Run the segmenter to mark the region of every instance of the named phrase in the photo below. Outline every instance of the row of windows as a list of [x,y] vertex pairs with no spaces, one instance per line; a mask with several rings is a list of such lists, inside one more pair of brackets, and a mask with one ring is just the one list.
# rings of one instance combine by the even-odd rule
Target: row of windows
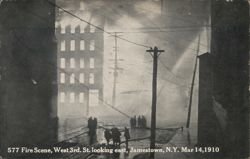
[[[76,47],[76,41],[74,40],[70,40],[70,46],[69,50],[71,51],[75,51]],[[94,40],[90,40],[89,50],[92,51],[96,50],[95,49],[95,42]],[[62,40],[60,44],[61,47],[60,48],[61,51],[66,51],[66,41],[64,40]],[[80,49],[81,51],[85,50],[85,42],[84,40],[80,40]]]
[[[73,84],[77,82],[78,83],[85,83],[84,73],[80,73],[79,76],[79,78],[76,78],[75,74],[73,72],[70,76],[69,81],[70,84]],[[60,82],[61,84],[65,84],[66,82],[66,77],[65,73],[60,73]],[[94,78],[94,73],[90,73],[89,76],[89,84],[94,84],[95,78],[94,80],[95,76]]]
[[[70,33],[74,34],[75,32],[76,34],[76,29],[78,26],[75,26],[77,27],[69,26],[68,27],[70,29]],[[80,33],[84,33],[85,31],[85,26],[84,25],[80,25],[79,28],[80,26],[79,30],[80,28]],[[61,31],[61,34],[65,34],[66,33],[66,29],[67,27],[60,27]],[[90,26],[89,31],[90,33],[94,33],[96,29],[94,28],[96,27]]]
[[[69,95],[69,101],[70,103],[74,103],[77,102],[76,99],[77,98],[75,93],[74,92],[70,92]],[[60,92],[60,101],[61,103],[65,103],[66,101],[66,93],[64,92]],[[79,103],[83,103],[84,101],[84,94],[85,93],[81,92],[80,91],[78,101]]]
[[[60,92],[59,97],[59,102],[62,103],[67,103],[65,102],[74,103],[84,103],[85,99],[85,93],[83,92],[78,93],[74,92],[67,93],[65,92]],[[99,90],[95,89],[90,89],[89,92],[89,106],[97,106],[99,103]]]
[[[69,63],[69,68],[75,68],[76,66],[76,62],[74,58],[70,58]],[[64,58],[60,58],[60,68],[66,68],[66,59]],[[89,68],[94,68],[95,62],[94,58],[90,58],[89,64]],[[84,68],[84,58],[80,58],[79,64],[79,68]]]

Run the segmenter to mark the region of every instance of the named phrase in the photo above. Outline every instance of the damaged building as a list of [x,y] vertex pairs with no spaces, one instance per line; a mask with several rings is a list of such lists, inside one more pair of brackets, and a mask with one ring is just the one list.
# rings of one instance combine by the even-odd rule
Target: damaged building
[[249,90],[249,70],[248,66],[249,56],[249,5],[247,1],[240,1],[236,0],[230,1],[219,1],[213,0],[211,6],[211,24],[212,28],[211,41],[211,54],[205,54],[200,57],[200,68],[199,113],[198,142],[200,145],[211,146],[220,146],[220,158],[244,158],[248,156],[249,146],[248,138],[249,136],[249,102],[248,98]]
[[[104,39],[103,31],[97,28],[71,16],[58,8],[56,16],[56,35],[58,43],[58,50],[57,54],[58,66],[58,86],[58,114],[62,120],[64,119],[73,121],[80,118],[85,118],[92,114],[102,103],[101,102],[103,98],[103,61]],[[83,1],[78,0],[69,2],[61,0],[57,0],[57,5],[66,9],[73,14],[86,15],[87,11],[83,9]]]
[[7,154],[7,147],[30,146],[47,146],[57,141],[57,110],[56,106],[57,96],[56,57],[56,51],[55,30],[54,26],[55,22],[55,8],[46,1],[40,0],[3,0],[0,4],[0,12],[1,16],[0,21],[0,69],[1,73],[0,84],[0,91],[1,95],[0,100],[0,148],[2,156]]

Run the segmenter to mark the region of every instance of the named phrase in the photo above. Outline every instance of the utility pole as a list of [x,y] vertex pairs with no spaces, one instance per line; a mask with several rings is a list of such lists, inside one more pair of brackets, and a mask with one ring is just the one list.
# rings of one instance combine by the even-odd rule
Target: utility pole
[[[153,73],[152,90],[152,104],[151,121],[151,130],[150,145],[150,149],[155,149],[155,145],[156,129],[156,112],[157,94],[157,75],[158,59],[159,55],[163,52],[164,52],[164,50],[160,50],[156,47],[153,48],[155,49],[151,48],[145,52],[149,52],[153,58]],[[150,159],[154,159],[154,152],[151,152],[150,155]]]
[[114,50],[115,48],[114,53],[115,51],[115,56],[114,61],[115,59],[114,64],[114,71],[113,76],[114,74],[113,88],[112,103],[113,106],[117,105],[116,104],[116,86],[118,74],[117,67],[117,32],[115,32],[115,45]]
[[117,41],[117,37],[121,36],[117,34],[120,32],[114,32],[115,41],[114,52],[115,53],[114,56],[114,68],[111,68],[114,70],[113,75],[114,79],[113,84],[112,101],[112,105],[115,106],[116,104],[116,87],[117,83],[118,71],[123,69],[121,68],[119,68],[118,65],[118,60],[121,61],[122,61],[122,59],[118,59],[118,50]]
[[190,124],[191,110],[192,103],[193,93],[194,84],[196,73],[197,67],[198,57],[200,46],[200,36],[199,34],[198,43],[196,55],[195,64],[193,74],[191,85],[191,88],[189,101],[188,114],[187,119],[186,128],[189,128]]

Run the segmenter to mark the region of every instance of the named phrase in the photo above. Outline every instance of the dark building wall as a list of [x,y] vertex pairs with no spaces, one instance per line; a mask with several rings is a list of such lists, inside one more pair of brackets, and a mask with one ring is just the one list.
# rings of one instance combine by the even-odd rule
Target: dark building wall
[[223,0],[219,1],[213,0],[212,2],[211,17],[212,29],[211,52],[213,58],[213,97],[215,102],[220,104],[225,112],[225,116],[223,120],[225,121],[225,128],[222,125],[223,135],[220,135],[224,157],[231,158],[239,158],[246,157],[248,152],[248,127],[249,123],[248,112],[248,70],[249,48],[249,39],[248,35],[249,23],[249,5],[247,1],[236,0],[228,2]]
[[57,96],[56,57],[56,45],[54,33],[55,13],[55,9],[47,1],[39,0],[16,0],[12,1],[3,1],[0,6],[1,14],[0,23],[2,28],[1,33],[1,48],[0,52],[1,60],[1,78],[0,82],[1,92],[1,116],[4,122],[0,123],[2,131],[0,136],[2,153],[6,153],[6,146],[23,146],[46,145],[56,141],[57,132],[57,115],[56,102]]
[[198,108],[198,145],[201,146],[220,146],[220,144],[218,141],[217,136],[216,134],[220,133],[220,129],[218,125],[217,126],[218,121],[216,118],[213,107],[212,102],[212,60],[211,55],[210,53],[206,53],[199,56],[199,87]]

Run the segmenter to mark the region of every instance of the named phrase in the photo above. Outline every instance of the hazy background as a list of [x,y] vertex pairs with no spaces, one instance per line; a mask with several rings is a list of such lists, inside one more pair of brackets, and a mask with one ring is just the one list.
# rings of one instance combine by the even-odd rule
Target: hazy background
[[[187,114],[187,109],[194,66],[198,43],[198,36],[200,35],[201,39],[199,55],[209,51],[210,32],[209,23],[209,10],[207,2],[200,1],[178,0],[169,0],[134,0],[86,0],[81,2],[78,11],[74,13],[83,19],[97,26],[103,27],[106,32],[119,32],[118,35],[133,42],[153,47],[156,46],[166,51],[160,55],[158,78],[158,90],[157,113],[158,124],[162,125],[166,125],[186,122]],[[152,57],[146,52],[146,48],[118,39],[118,59],[124,59],[118,62],[118,66],[124,70],[119,71],[117,87],[116,102],[116,108],[131,116],[138,115],[145,115],[149,120],[151,111],[152,64]],[[104,100],[108,103],[112,104],[113,70],[109,68],[114,66],[114,62],[110,59],[114,59],[114,37],[104,33]],[[197,121],[197,109],[198,73],[195,82],[192,110],[192,121]],[[104,104],[96,113],[96,115],[109,116],[124,116],[108,107]],[[60,21],[60,25],[78,25],[80,22],[83,27],[87,25],[69,15]],[[67,8],[74,7],[70,2],[58,3],[59,6]]]

